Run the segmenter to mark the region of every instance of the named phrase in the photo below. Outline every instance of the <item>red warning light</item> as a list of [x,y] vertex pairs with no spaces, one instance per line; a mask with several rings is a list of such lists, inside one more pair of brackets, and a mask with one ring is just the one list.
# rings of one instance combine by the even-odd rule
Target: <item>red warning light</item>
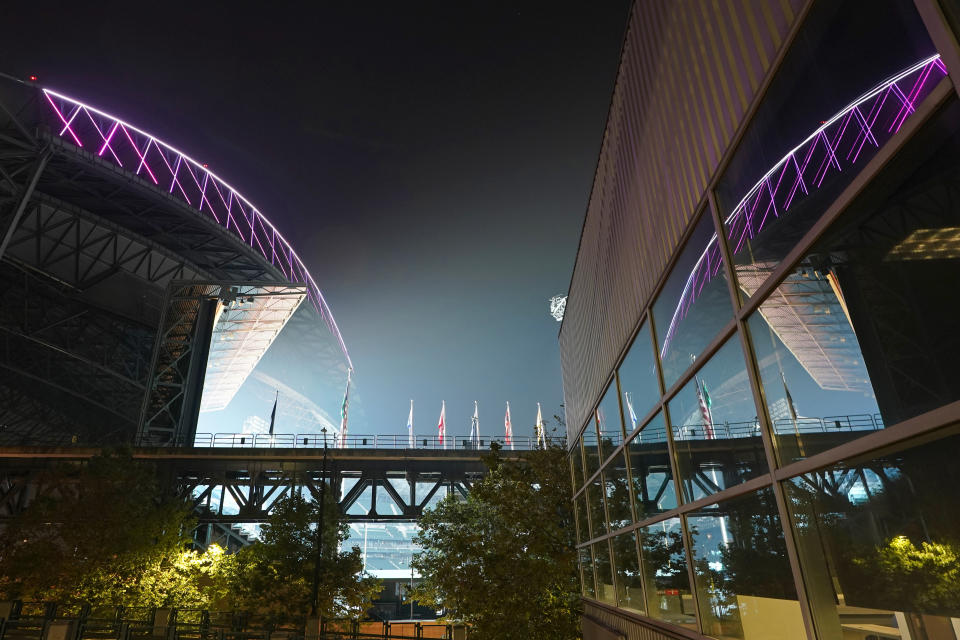
[[209,165],[206,163],[204,163],[202,164],[203,168],[208,168]]
[[36,82],[38,79],[39,78],[35,75],[29,75],[28,77],[29,81],[34,82]]

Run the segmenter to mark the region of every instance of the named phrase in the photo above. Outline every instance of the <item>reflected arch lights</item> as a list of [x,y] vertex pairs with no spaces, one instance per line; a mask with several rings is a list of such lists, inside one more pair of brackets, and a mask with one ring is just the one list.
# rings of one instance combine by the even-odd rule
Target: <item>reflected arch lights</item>
[[[919,61],[876,86],[853,101],[826,121],[770,168],[747,192],[724,222],[732,254],[736,254],[746,240],[755,238],[764,228],[768,222],[788,213],[791,206],[822,185],[827,174],[853,167],[867,144],[877,148],[898,132],[915,107],[948,72],[938,54]],[[665,356],[681,322],[686,316],[706,284],[714,278],[722,267],[722,257],[717,236],[715,232],[688,276],[669,325],[660,353],[661,358]]]

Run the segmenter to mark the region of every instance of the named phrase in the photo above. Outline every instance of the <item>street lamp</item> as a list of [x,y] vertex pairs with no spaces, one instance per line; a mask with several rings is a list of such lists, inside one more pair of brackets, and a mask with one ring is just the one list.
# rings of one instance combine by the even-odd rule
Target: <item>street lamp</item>
[[325,505],[326,473],[327,469],[327,439],[326,434],[327,430],[324,426],[321,431],[323,435],[323,454],[320,495],[320,511],[318,519],[315,565],[314,569],[310,617],[317,617],[318,601],[318,595],[320,572],[320,565],[322,557],[323,545],[323,536]]

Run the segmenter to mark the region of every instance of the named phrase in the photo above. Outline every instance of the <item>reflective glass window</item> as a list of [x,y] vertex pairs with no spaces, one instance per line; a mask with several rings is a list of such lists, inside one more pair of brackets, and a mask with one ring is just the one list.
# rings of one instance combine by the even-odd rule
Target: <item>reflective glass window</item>
[[673,437],[684,500],[693,501],[743,482],[768,471],[757,414],[744,362],[739,338],[735,335],[724,344],[669,403]]
[[960,340],[957,332],[960,298],[953,293],[954,283],[960,282],[960,210],[950,197],[960,183],[960,106],[953,100],[893,159],[750,318],[749,325],[781,465],[792,462],[960,399]]
[[597,592],[596,599],[612,605],[616,605],[616,594],[613,583],[612,568],[610,560],[610,553],[608,541],[604,540],[593,545],[594,558],[597,587]]
[[583,443],[583,447],[585,480],[589,479],[600,467],[600,454],[597,437],[595,419],[591,417],[581,437]]
[[644,322],[618,371],[621,393],[621,403],[626,431],[627,435],[631,433],[640,425],[639,421],[645,417],[658,401],[660,394],[657,378],[655,357],[648,325]]
[[796,477],[785,483],[802,572],[819,636],[826,638],[845,636],[850,631],[870,624],[876,637],[927,640],[956,637],[960,615],[960,506],[953,489],[960,485],[960,435],[955,427],[949,437],[897,452],[847,462]]
[[631,478],[637,518],[641,520],[677,507],[674,479],[668,448],[666,430],[662,413],[658,413],[648,424],[627,443],[627,450],[630,461]]
[[702,624],[705,634],[720,638],[739,638],[743,640],[766,640],[770,638],[788,638],[805,639],[804,625],[784,541],[784,534],[772,489],[768,487],[756,492],[718,503],[690,514],[686,518],[692,542],[692,555]]
[[590,546],[586,546],[579,549],[579,555],[581,572],[582,594],[587,597],[593,598],[596,592],[595,587],[592,558]]
[[642,565],[646,586],[647,612],[649,616],[671,623],[693,629],[697,628],[695,608],[690,588],[682,531],[679,518],[671,518],[640,529]]
[[582,487],[584,482],[583,459],[580,439],[578,439],[576,444],[570,454],[571,464],[573,476],[573,489],[575,493],[577,491]]
[[646,613],[645,605],[635,531],[611,538],[615,569],[618,606],[639,613]]
[[912,1],[888,0],[879,12],[874,0],[853,0],[842,2],[817,2],[811,9],[719,183],[716,193],[741,297],[748,298],[883,145],[902,127],[915,108],[947,73],[944,66],[930,57],[937,54]]
[[603,396],[596,412],[601,442],[604,455],[609,455],[615,447],[623,441],[623,429],[615,378]]
[[606,525],[606,516],[602,497],[603,495],[603,487],[599,474],[593,481],[588,484],[586,490],[588,502],[588,507],[590,511],[591,539],[603,535],[607,532]]
[[733,311],[721,254],[711,216],[705,211],[679,257],[653,307],[653,312],[665,386],[669,389],[679,376],[692,365],[694,360],[732,318]]
[[613,531],[629,525],[633,522],[630,491],[630,478],[624,453],[621,451],[611,458],[602,471],[602,475],[604,482],[608,520],[608,530]]
[[578,542],[583,544],[590,539],[589,530],[589,524],[587,508],[587,496],[585,490],[575,501]]

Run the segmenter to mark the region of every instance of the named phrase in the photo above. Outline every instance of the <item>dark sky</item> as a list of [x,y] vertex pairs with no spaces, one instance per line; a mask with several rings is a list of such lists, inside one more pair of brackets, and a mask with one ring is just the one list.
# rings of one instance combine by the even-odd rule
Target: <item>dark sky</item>
[[504,402],[510,400],[515,433],[530,434],[538,400],[547,416],[558,412],[562,397],[556,322],[548,316],[547,299],[568,286],[617,66],[629,0],[578,3],[396,2],[267,3],[244,8],[232,3],[5,3],[0,31],[0,70],[19,77],[36,73],[41,84],[75,96],[138,125],[202,161],[246,195],[293,243],[329,301],[352,356],[362,410],[351,432],[404,433],[410,397],[416,400],[416,432],[434,432],[442,398],[446,400],[449,434],[466,435],[474,400],[479,400],[482,432],[502,434]]

